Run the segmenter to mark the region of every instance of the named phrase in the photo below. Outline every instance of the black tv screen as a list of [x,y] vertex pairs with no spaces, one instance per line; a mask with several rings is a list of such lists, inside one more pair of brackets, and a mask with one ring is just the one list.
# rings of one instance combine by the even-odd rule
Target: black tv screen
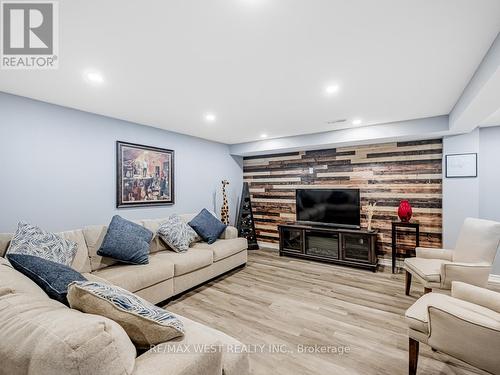
[[335,226],[352,227],[360,227],[360,196],[359,189],[296,189],[296,211],[297,221],[323,224]]

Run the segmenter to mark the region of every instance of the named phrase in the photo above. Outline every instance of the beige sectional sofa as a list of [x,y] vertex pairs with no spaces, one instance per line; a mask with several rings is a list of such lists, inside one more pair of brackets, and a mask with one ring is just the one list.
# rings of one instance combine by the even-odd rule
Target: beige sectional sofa
[[[69,374],[103,374],[163,375],[192,374],[243,375],[249,373],[249,363],[246,354],[229,352],[223,348],[236,348],[241,344],[230,336],[183,317],[186,332],[185,336],[154,348],[138,356],[135,348],[123,329],[115,322],[103,317],[75,311],[51,299],[30,279],[13,269],[5,258],[0,258],[0,365],[0,374],[64,375]],[[90,280],[100,280],[112,283],[137,294],[155,305],[247,262],[247,241],[238,237],[235,227],[229,227],[213,245],[198,242],[185,253],[176,253],[170,250],[156,237],[152,241],[148,265],[128,265],[120,264],[111,259],[98,256],[97,252],[107,230],[105,224],[59,233],[63,237],[78,242],[78,252],[71,266]],[[12,234],[0,234],[0,255],[4,257]],[[152,220],[135,221],[155,232],[162,219]],[[198,351],[200,343],[223,349]],[[191,353],[176,353],[175,347],[184,348],[190,344]],[[188,221],[195,215],[181,215],[184,221]]]

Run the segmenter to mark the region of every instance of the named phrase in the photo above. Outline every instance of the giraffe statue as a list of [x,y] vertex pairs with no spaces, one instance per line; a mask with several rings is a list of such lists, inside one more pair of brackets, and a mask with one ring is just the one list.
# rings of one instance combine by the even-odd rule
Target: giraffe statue
[[230,182],[226,180],[222,180],[222,193],[223,203],[221,207],[221,220],[224,224],[228,225],[229,223],[229,209],[227,196],[226,187],[229,183]]

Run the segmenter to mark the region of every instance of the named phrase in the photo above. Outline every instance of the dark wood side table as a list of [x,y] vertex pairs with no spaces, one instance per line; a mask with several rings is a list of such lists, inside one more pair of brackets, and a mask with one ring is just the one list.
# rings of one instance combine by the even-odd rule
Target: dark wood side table
[[[416,247],[419,247],[419,235],[420,231],[419,226],[420,226],[419,222],[415,221],[406,222],[398,221],[393,221],[392,224],[392,273],[395,273],[396,263],[397,238],[398,228],[405,228],[403,229],[411,228],[415,228],[415,239]],[[407,229],[406,232],[410,232]]]

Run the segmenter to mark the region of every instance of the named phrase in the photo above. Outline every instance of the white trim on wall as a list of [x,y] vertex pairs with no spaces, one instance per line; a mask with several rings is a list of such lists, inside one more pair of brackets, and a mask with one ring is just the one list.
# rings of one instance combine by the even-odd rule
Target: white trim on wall
[[277,243],[273,243],[262,241],[258,241],[258,244],[260,248],[267,248],[275,250],[279,250],[279,244]]

